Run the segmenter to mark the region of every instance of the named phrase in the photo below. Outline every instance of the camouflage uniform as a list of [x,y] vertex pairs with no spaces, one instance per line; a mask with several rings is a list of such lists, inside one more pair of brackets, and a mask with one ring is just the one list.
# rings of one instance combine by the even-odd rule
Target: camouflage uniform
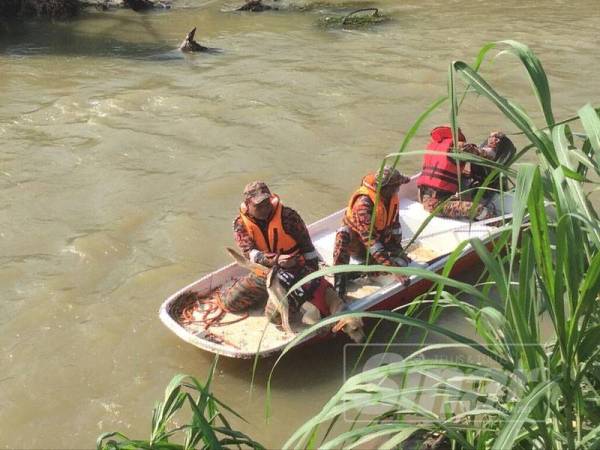
[[459,199],[457,194],[448,193],[428,187],[423,186],[419,188],[419,200],[426,211],[433,212],[441,202],[450,199],[435,214],[441,217],[445,217],[453,219],[461,219],[473,217],[477,220],[481,220],[496,216],[495,208],[493,204],[489,203],[485,205],[479,203],[473,210],[473,202]]
[[[282,285],[288,289],[299,280],[310,273],[318,269],[318,255],[311,240],[306,226],[298,213],[289,207],[283,206],[281,214],[282,227],[286,233],[293,237],[297,244],[299,254],[295,258],[297,262],[295,266],[287,269],[279,268],[277,275]],[[264,303],[268,297],[265,277],[251,273],[236,281],[222,293],[222,300],[225,307],[232,312],[238,312]],[[240,215],[233,222],[234,239],[245,257],[256,263],[271,268],[275,263],[276,255],[259,252],[253,238],[246,228]],[[310,299],[315,290],[319,285],[321,280],[317,279],[305,284],[291,293],[289,297],[293,306],[297,306]],[[262,221],[254,219],[254,221],[266,235],[269,224],[269,220]],[[264,189],[269,189],[261,182],[249,183],[245,191],[255,185],[264,185]]]
[[[375,206],[371,198],[367,195],[359,195],[351,206],[351,223],[344,214],[343,226],[337,230],[333,255],[333,265],[342,265],[349,264],[352,256],[362,264],[375,264],[393,267],[406,266],[411,261],[404,252],[401,244],[402,240],[402,231],[398,213],[395,214],[392,222],[384,230],[378,230],[375,226],[371,227],[373,213]],[[402,175],[397,170],[386,166],[383,172],[381,181],[382,187],[406,184],[411,179]],[[358,277],[357,273],[335,274],[335,289],[343,299],[346,292],[346,280]]]
[[[371,234],[371,220],[374,204],[368,196],[361,196],[355,202],[352,209],[353,222],[359,227],[358,233],[345,224],[337,230],[333,256],[333,265],[349,264],[351,256],[365,264],[368,256],[369,263],[390,266],[399,266],[397,259],[404,255],[401,243],[403,237],[398,215],[394,221],[391,227],[380,233],[374,228]],[[368,253],[367,248],[372,250]]]

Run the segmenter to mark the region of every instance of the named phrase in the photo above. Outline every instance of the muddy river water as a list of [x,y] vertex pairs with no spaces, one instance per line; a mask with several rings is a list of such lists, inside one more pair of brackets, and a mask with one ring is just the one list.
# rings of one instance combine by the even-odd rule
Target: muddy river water
[[[231,228],[243,185],[253,179],[264,179],[309,222],[342,207],[365,171],[376,166],[384,155],[395,150],[419,113],[445,90],[448,63],[456,58],[471,62],[484,42],[509,38],[525,42],[537,52],[549,74],[557,118],[566,118],[587,102],[600,103],[599,5],[596,0],[556,1],[480,1],[384,0],[373,3],[394,19],[372,30],[324,30],[315,25],[320,17],[356,6],[280,2],[282,10],[258,14],[225,12],[236,2],[177,0],[170,11],[138,14],[131,11],[91,12],[71,22],[0,24],[0,430],[0,448],[92,448],[99,432],[117,430],[136,437],[148,437],[152,407],[173,375],[182,372],[204,378],[212,356],[180,341],[158,321],[157,310],[164,297],[229,260],[223,247],[232,243]],[[249,396],[251,363],[221,359],[214,387],[217,396],[235,408],[252,423],[240,427],[268,446],[277,447],[334,392],[342,380],[343,338],[320,346],[296,351],[279,366],[273,383],[273,417],[267,425],[264,418],[265,379],[273,360],[261,362],[254,392]],[[533,112],[537,108],[522,69],[510,56],[501,56],[482,71],[500,90]],[[514,131],[484,99],[470,97],[464,105],[460,121],[467,137],[478,142],[494,127]],[[184,56],[173,50],[192,26],[198,26],[197,39],[221,52]],[[427,121],[413,148],[424,144],[427,129],[448,117],[444,108]],[[441,321],[462,331],[468,330],[460,316],[446,315]],[[420,164],[417,157],[401,161],[401,170],[413,174]]]

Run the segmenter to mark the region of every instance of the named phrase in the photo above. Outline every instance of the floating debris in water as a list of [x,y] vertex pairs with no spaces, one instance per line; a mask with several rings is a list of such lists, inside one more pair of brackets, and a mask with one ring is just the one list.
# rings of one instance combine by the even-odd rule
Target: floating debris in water
[[322,12],[331,11],[351,11],[366,8],[374,8],[376,4],[375,2],[362,0],[352,0],[339,2],[325,1],[318,0],[316,1],[311,1],[304,3],[296,1],[290,2],[287,9],[294,9],[300,11],[318,11]]
[[243,11],[260,12],[268,10],[277,9],[269,5],[262,3],[262,0],[246,0],[245,4],[236,9],[236,11]]
[[202,52],[210,50],[195,41],[195,37],[196,27],[194,27],[187,35],[184,41],[180,44],[179,49],[183,52]]
[[[389,16],[381,14],[377,8],[362,8],[345,15],[327,16],[324,17],[319,20],[319,25],[328,28],[360,28],[380,24],[390,20]],[[361,13],[371,12],[371,14],[361,14]]]

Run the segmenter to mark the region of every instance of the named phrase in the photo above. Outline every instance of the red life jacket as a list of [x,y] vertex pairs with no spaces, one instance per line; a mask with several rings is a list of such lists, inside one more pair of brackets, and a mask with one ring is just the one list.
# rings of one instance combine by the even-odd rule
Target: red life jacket
[[317,289],[316,289],[310,302],[318,309],[320,313],[322,318],[326,317],[331,315],[331,312],[327,304],[326,295],[327,288],[331,287],[330,283],[323,278],[320,279],[320,284]]
[[[427,150],[434,150],[436,153],[425,154],[423,161],[423,166],[421,174],[416,182],[418,187],[424,186],[451,193],[458,193],[458,166],[449,156],[453,146],[452,131],[450,127],[446,126],[441,126],[432,130],[431,135],[431,140],[427,146]],[[459,134],[458,138],[460,142],[466,142],[465,137],[459,129]],[[464,163],[460,163],[460,168],[461,172],[464,167]]]

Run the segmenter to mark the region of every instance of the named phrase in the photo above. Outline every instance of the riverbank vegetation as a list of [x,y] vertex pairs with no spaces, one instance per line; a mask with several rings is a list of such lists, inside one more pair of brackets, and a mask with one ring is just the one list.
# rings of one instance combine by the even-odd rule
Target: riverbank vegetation
[[10,18],[13,17],[36,17],[65,18],[72,17],[78,14],[82,7],[82,3],[78,0],[2,0],[0,3],[0,17]]
[[[176,375],[170,382],[165,391],[164,400],[156,404],[152,414],[150,439],[146,440],[130,439],[118,432],[104,433],[97,440],[97,449],[116,450],[158,449],[167,450],[248,448],[261,450],[265,448],[239,431],[232,429],[226,415],[243,420],[237,413],[214,397],[211,393],[210,389],[216,366],[216,358],[211,367],[205,384],[200,383],[196,378],[185,375]],[[186,425],[175,425],[175,420],[180,417],[183,413],[187,413],[191,418]],[[173,438],[182,443],[172,443]]]
[[11,19],[21,19],[35,17],[53,19],[68,19],[77,16],[80,12],[86,8],[94,8],[98,10],[105,11],[111,9],[120,8],[131,9],[138,12],[159,8],[169,9],[171,4],[157,0],[156,1],[148,0],[3,0],[0,3],[0,18]]
[[[362,271],[389,271],[433,279],[434,287],[409,307],[427,305],[427,320],[409,315],[404,311],[350,313],[397,324],[398,331],[410,326],[443,337],[443,343],[419,346],[412,354],[351,376],[317,414],[291,435],[284,448],[402,448],[413,436],[436,436],[432,444],[458,449],[591,449],[600,447],[600,324],[599,317],[600,273],[600,221],[589,196],[597,187],[600,176],[600,117],[592,105],[584,105],[570,118],[558,121],[554,115],[550,87],[541,62],[527,46],[511,40],[483,46],[472,66],[459,60],[449,65],[448,96],[435,102],[409,130],[399,152],[387,157],[397,163],[403,156],[418,153],[406,151],[423,121],[443,103],[449,104],[450,120],[455,133],[460,123],[460,106],[474,94],[486,99],[514,124],[526,143],[505,167],[464,154],[461,158],[491,167],[493,174],[511,179],[516,187],[512,193],[499,193],[512,203],[512,221],[504,224],[494,245],[488,248],[479,239],[466,242],[454,251],[440,275],[416,268],[361,267]],[[153,428],[162,430],[161,440],[139,441],[110,441],[111,435],[102,435],[97,446],[103,448],[143,448],[195,448],[190,437],[194,432],[204,448],[223,448],[230,442],[212,437],[223,428],[214,421],[221,420],[230,436],[235,434],[217,412],[223,405],[209,395],[210,379],[206,386],[193,383],[200,396],[192,401],[180,390],[182,375],[172,381],[165,402],[154,411]],[[491,51],[500,48],[520,60],[531,82],[540,113],[528,114],[523,108],[494,88],[478,72]],[[448,274],[465,246],[469,244],[482,260],[483,273],[475,285],[451,279]],[[451,309],[460,311],[471,329],[459,334],[437,323],[442,311]],[[190,424],[167,431],[156,424],[167,420],[188,400],[194,415]],[[333,325],[337,318],[324,320],[295,339],[279,358],[286,356],[293,346],[318,328]],[[177,432],[186,433],[186,445],[169,444],[169,438]],[[346,270],[356,270],[356,266],[324,269],[310,277]],[[468,353],[468,358],[451,359],[454,350]],[[236,434],[249,447],[259,445],[240,434]],[[536,116],[543,117],[543,123],[536,124]]]

